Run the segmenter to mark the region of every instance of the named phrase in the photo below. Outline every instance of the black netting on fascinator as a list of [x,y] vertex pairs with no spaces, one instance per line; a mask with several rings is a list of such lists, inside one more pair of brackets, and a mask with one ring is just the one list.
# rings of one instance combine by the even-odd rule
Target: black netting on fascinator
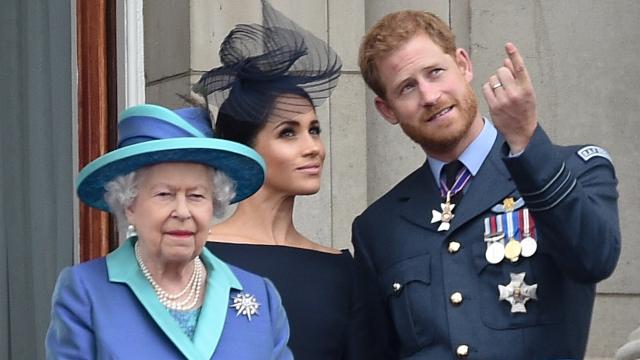
[[263,16],[263,24],[238,24],[227,36],[221,46],[219,54],[222,65],[205,73],[193,87],[193,91],[203,96],[223,113],[227,114],[238,120],[256,123],[263,122],[275,109],[285,108],[289,111],[301,102],[292,100],[291,94],[306,97],[315,107],[320,105],[330,94],[337,84],[342,65],[340,58],[329,45],[296,24],[263,0],[262,4]]

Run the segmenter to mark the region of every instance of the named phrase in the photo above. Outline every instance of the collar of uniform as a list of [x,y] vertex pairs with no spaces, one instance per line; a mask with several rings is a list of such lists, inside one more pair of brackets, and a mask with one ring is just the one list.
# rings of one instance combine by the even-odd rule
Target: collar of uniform
[[[491,150],[497,135],[497,130],[488,118],[483,118],[484,122],[483,130],[463,152],[458,159],[463,163],[473,176],[475,176],[479,170],[482,164]],[[440,183],[441,172],[443,167],[446,163],[437,159],[430,157],[427,158],[428,163],[435,180],[436,184]]]
[[193,339],[189,338],[182,330],[156,296],[154,289],[141,272],[135,257],[133,239],[129,239],[106,257],[109,281],[127,284],[137,298],[157,324],[183,354],[190,359],[210,359],[214,352],[220,339],[229,307],[230,289],[242,290],[242,285],[227,265],[212,254],[204,247],[201,253],[200,257],[207,270],[207,277],[206,292]]

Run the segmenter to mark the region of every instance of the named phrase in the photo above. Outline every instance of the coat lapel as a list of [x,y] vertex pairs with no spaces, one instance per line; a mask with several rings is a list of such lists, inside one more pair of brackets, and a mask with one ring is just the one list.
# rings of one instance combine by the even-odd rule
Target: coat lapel
[[242,290],[243,288],[239,281],[228,266],[223,262],[217,258],[205,247],[202,251],[201,256],[203,262],[207,268],[208,277],[205,297],[206,301],[204,302],[193,339],[193,343],[205,359],[210,359],[215,351],[222,334],[227,313],[230,309],[230,289]]
[[205,301],[201,310],[193,340],[186,335],[171,315],[158,299],[152,287],[139,269],[135,258],[132,240],[128,240],[117,249],[108,255],[106,259],[110,282],[127,284],[137,299],[143,306],[163,332],[187,359],[210,359],[216,348],[223,330],[226,314],[229,309],[229,295],[231,287],[242,289],[241,285],[228,267],[203,248],[202,259],[207,269],[207,286],[205,296]]

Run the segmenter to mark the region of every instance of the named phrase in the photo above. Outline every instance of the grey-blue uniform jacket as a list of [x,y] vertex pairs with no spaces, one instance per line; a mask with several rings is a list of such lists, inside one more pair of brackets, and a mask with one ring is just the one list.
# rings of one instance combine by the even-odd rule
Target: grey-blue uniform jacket
[[[380,311],[371,310],[372,317],[378,318],[393,357],[417,359],[453,359],[460,356],[475,359],[583,359],[595,295],[595,284],[611,275],[616,265],[620,250],[620,235],[617,204],[617,182],[612,163],[604,150],[594,146],[559,146],[553,144],[539,126],[525,151],[517,157],[508,157],[508,146],[500,135],[458,204],[449,231],[437,231],[438,223],[431,224],[431,210],[440,209],[440,192],[427,163],[408,176],[372,205],[353,222],[353,238],[356,263],[365,278],[370,280],[372,295],[379,299]],[[497,264],[490,264],[485,257],[485,219],[496,216],[495,209],[509,197],[523,200],[535,220],[537,251],[533,256],[513,262],[506,259]],[[537,299],[526,302],[526,313],[512,313],[510,303],[500,300],[498,285],[510,284],[511,274],[525,273],[524,283],[537,286]]]

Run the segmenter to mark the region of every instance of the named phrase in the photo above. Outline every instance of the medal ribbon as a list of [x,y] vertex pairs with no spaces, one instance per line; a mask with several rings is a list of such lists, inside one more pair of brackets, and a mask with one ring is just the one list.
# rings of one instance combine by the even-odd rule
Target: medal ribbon
[[535,222],[534,217],[530,215],[528,208],[524,208],[522,212],[522,216],[523,220],[522,222],[523,230],[524,232],[523,237],[529,236],[534,238],[535,240],[536,236]]
[[484,219],[484,238],[487,239],[491,234],[491,230],[492,232],[490,217],[489,219],[488,217]]
[[506,241],[513,239],[514,240],[518,240],[518,236],[520,232],[519,229],[519,225],[518,212],[508,212],[500,215],[504,218],[504,222],[506,226]]
[[441,195],[443,198],[446,197],[447,193],[450,192],[450,197],[461,191],[468,183],[472,176],[469,170],[463,165],[461,169],[456,176],[456,180],[450,189],[447,185],[445,179],[441,179],[440,184]]
[[518,211],[518,223],[520,227],[521,231],[519,239],[520,241],[529,235],[528,221],[527,217],[528,211],[526,208],[521,211]]
[[484,241],[488,243],[487,246],[494,242],[504,243],[504,237],[502,227],[502,219],[498,216],[492,216],[484,219]]
[[536,221],[533,215],[529,214],[529,209],[524,209],[527,210],[527,220],[529,223],[529,236],[530,236],[535,239],[537,238],[536,233]]

